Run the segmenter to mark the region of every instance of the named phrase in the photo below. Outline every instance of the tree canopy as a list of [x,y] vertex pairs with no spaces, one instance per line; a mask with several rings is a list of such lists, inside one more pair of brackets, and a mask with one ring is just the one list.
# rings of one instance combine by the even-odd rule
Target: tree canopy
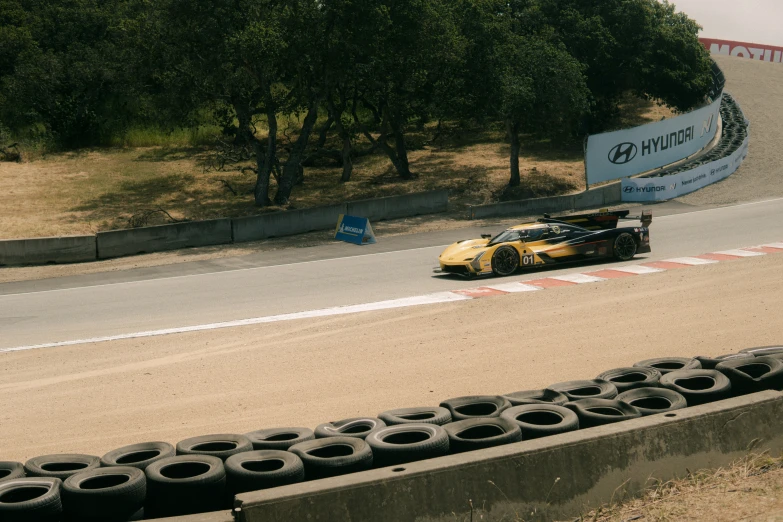
[[[326,153],[343,164],[340,181],[350,181],[358,136],[386,155],[401,179],[412,178],[406,137],[411,128],[430,121],[503,122],[511,144],[510,185],[518,184],[520,133],[546,138],[576,138],[602,130],[616,115],[620,99],[628,92],[686,111],[702,102],[711,85],[709,54],[698,42],[698,25],[667,2],[644,0],[70,0],[55,3],[38,0],[0,0],[0,127],[19,133],[38,128],[65,148],[96,145],[134,125],[188,126],[208,119],[219,124],[235,143],[253,148],[256,160],[255,202],[259,205],[286,204],[310,156]],[[281,148],[278,121],[282,116],[299,122],[295,138]],[[342,145],[339,151],[323,150],[326,132],[334,132]],[[277,194],[269,194],[271,175],[277,180]],[[316,141],[318,116],[327,120]]]

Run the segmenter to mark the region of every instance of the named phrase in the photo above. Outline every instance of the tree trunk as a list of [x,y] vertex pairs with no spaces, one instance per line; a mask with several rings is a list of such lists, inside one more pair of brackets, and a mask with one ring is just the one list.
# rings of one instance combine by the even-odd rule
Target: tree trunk
[[403,129],[396,118],[390,117],[389,119],[395,142],[396,161],[392,159],[396,169],[401,178],[406,180],[411,179],[413,176],[409,169],[409,164]]
[[519,166],[519,153],[520,149],[519,132],[519,128],[518,124],[508,121],[507,126],[508,132],[510,136],[510,176],[509,187],[515,187],[519,186],[521,182]]
[[346,182],[350,181],[353,167],[352,158],[352,144],[350,135],[346,134],[343,138],[343,146],[342,153],[343,169],[340,181],[342,182]]
[[338,134],[342,141],[343,145],[341,154],[343,169],[340,182],[344,183],[350,181],[353,167],[352,156],[352,143],[351,136],[342,121],[342,116],[346,109],[346,104],[344,98],[339,108],[334,103],[331,99],[327,99],[327,103],[331,118],[333,118]]
[[255,205],[262,207],[271,205],[271,201],[269,197],[269,186],[270,176],[275,163],[276,155],[276,145],[277,123],[276,114],[274,109],[268,109],[267,114],[269,130],[269,135],[265,153],[260,141],[254,140],[256,149],[257,171],[257,180],[254,192]]
[[234,141],[234,145],[245,145],[251,142],[253,135],[251,128],[252,118],[252,113],[249,103],[246,99],[239,97],[232,97],[232,105],[236,114],[238,122],[238,126]]
[[275,203],[279,205],[287,204],[294,186],[301,177],[302,173],[302,162],[304,153],[308,143],[310,135],[313,129],[317,119],[318,109],[318,103],[314,100],[310,107],[304,120],[300,134],[293,146],[283,169],[276,195],[274,199]]
[[318,149],[322,149],[325,145],[328,135],[328,133],[335,122],[335,117],[331,110],[329,112],[328,118],[320,132],[319,138],[316,147]]

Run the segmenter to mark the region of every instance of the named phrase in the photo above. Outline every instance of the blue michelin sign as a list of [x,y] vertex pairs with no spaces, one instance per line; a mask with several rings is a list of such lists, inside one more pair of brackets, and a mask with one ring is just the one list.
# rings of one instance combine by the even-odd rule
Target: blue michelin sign
[[372,228],[368,219],[354,216],[344,215],[340,214],[335,231],[335,239],[359,245],[376,243],[376,239],[373,232]]

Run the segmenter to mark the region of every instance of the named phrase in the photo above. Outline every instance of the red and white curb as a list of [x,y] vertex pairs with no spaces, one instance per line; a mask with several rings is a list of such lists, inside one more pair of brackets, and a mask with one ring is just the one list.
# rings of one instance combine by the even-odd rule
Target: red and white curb
[[116,335],[8,348],[0,348],[0,353],[6,353],[36,349],[70,346],[83,344],[211,330],[301,319],[333,316],[459,301],[555,288],[597,283],[609,280],[663,272],[675,269],[712,264],[727,261],[778,253],[783,253],[783,242],[751,247],[717,252],[691,257],[683,257],[625,266],[606,268],[589,272],[554,276],[533,280],[506,283],[500,282],[476,288],[451,291],[357,305],[352,305],[247,319]]

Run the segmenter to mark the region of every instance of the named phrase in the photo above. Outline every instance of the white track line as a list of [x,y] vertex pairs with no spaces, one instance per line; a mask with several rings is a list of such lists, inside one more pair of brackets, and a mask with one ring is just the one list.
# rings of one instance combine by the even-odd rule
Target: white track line
[[629,265],[631,266],[615,267],[611,267],[608,269],[638,275],[650,274],[653,273],[663,272],[666,270],[657,268],[638,265]]
[[779,249],[783,249],[783,242],[779,242],[781,243],[774,243],[762,245],[764,247]]
[[663,260],[666,262],[676,263],[681,264],[693,266],[715,264],[719,262],[715,260],[706,259],[691,257],[682,257],[680,258],[675,258]]
[[62,347],[83,344],[175,334],[227,328],[300,319],[343,315],[363,312],[442,303],[457,301],[470,300],[470,297],[448,292],[442,292],[427,295],[363,304],[330,308],[301,312],[216,323],[131,333],[118,335],[32,345],[0,349],[0,353],[5,353],[45,348]]
[[550,279],[579,284],[594,283],[603,281],[607,280],[604,278],[582,274],[576,273],[578,274],[571,274],[559,276],[554,276],[550,277]]
[[517,283],[512,283],[492,285],[487,285],[487,287],[495,290],[512,293],[528,292],[535,291],[543,290],[543,288],[537,286],[516,282]]
[[765,253],[759,252],[754,252],[746,250],[738,249],[734,250],[728,250],[724,251],[714,252],[716,254],[726,255],[740,257],[755,257],[767,255]]

